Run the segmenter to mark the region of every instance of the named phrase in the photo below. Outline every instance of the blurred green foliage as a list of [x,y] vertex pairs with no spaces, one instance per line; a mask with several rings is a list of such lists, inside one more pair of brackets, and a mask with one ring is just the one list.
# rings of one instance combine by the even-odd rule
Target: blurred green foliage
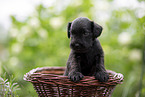
[[[1,77],[0,78],[0,96],[3,97],[20,97],[17,95],[17,91],[20,90],[19,85],[18,84],[13,82],[14,80],[13,75],[10,80],[9,82],[7,78],[6,80],[6,73]],[[2,79],[2,77],[3,77],[3,78]]]
[[[21,21],[14,16],[11,16],[12,24],[8,35],[7,40],[4,45],[8,51],[8,56],[6,60],[0,62],[1,69],[0,73],[2,74],[6,71],[10,76],[13,75],[16,77],[16,81],[20,85],[21,91],[18,91],[18,95],[21,97],[36,97],[36,93],[33,88],[31,84],[23,80],[23,75],[28,72],[32,69],[39,67],[52,66],[65,66],[70,51],[69,44],[69,40],[67,37],[66,29],[68,22],[72,21],[76,18],[81,16],[83,17],[87,17],[103,26],[104,29],[102,34],[99,38],[105,53],[105,67],[111,70],[122,73],[124,76],[124,82],[122,85],[118,85],[113,93],[112,97],[131,97],[138,96],[139,94],[142,65],[143,64],[142,60],[143,54],[144,35],[145,25],[145,16],[140,18],[136,14],[137,9],[126,8],[114,9],[111,6],[111,2],[114,0],[106,0],[105,3],[109,4],[110,9],[108,14],[108,18],[101,20],[103,14],[102,15],[99,8],[96,4],[100,1],[88,0],[78,0],[71,1],[69,0],[62,3],[59,1],[55,1],[51,6],[47,7],[42,4],[38,5],[33,13],[28,17],[25,20]],[[142,92],[142,96],[145,97],[145,77],[143,77]],[[102,16],[97,17],[101,14]]]

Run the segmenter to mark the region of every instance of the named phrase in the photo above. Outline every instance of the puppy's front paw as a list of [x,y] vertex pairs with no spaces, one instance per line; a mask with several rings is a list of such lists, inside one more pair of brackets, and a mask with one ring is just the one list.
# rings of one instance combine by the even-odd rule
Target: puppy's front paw
[[68,78],[74,82],[80,81],[84,76],[83,77],[82,73],[78,72],[71,72],[68,76]]
[[107,82],[109,78],[109,76],[107,72],[101,71],[100,72],[96,72],[95,75],[95,79],[99,80],[101,82]]

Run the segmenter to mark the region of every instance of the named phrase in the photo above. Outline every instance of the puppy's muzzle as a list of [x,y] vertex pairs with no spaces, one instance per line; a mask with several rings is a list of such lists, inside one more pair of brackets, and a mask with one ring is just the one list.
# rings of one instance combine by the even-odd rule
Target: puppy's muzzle
[[88,50],[88,48],[87,48],[83,45],[79,43],[72,43],[70,46],[74,51],[82,53],[85,52],[89,51]]
[[74,46],[76,49],[80,49],[81,47],[82,46],[78,43],[74,44]]
[[71,43],[71,45],[70,45],[72,49],[77,50],[78,49],[82,49],[83,48],[82,44],[78,43]]

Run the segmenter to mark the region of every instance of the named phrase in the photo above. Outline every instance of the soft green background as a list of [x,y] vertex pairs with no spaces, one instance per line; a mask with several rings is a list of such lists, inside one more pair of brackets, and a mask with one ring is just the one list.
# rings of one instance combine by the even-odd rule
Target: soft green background
[[[139,94],[141,74],[143,61],[142,62],[143,56],[143,46],[145,42],[144,40],[145,30],[145,16],[139,17],[137,13],[139,9],[135,8],[124,7],[120,8],[113,8],[113,0],[103,0],[102,4],[105,4],[105,6],[101,7],[101,3],[97,0],[65,0],[65,2],[60,0],[56,0],[50,7],[47,7],[42,4],[39,4],[31,15],[23,21],[19,21],[15,16],[11,16],[12,23],[10,28],[8,34],[6,41],[2,42],[0,40],[0,51],[5,50],[7,53],[7,58],[4,60],[0,58],[0,75],[2,75],[6,72],[8,79],[11,79],[11,76],[14,76],[15,80],[19,85],[20,90],[17,91],[17,95],[21,97],[37,97],[37,95],[33,88],[32,84],[23,80],[23,75],[28,72],[32,69],[39,67],[51,66],[65,66],[68,56],[70,52],[69,43],[70,40],[67,37],[66,28],[67,30],[67,23],[73,20],[78,17],[87,17],[92,20],[103,26],[103,30],[102,34],[99,38],[105,53],[105,67],[116,72],[121,72],[124,76],[124,82],[122,85],[118,85],[113,93],[112,97],[138,97]],[[142,92],[142,97],[145,97],[145,76],[143,77]],[[141,0],[137,2],[145,2]]]

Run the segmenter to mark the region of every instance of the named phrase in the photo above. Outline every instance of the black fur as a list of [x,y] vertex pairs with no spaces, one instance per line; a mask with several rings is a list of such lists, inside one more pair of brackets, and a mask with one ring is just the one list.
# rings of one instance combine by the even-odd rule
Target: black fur
[[81,17],[76,19],[72,22],[68,23],[68,28],[67,30],[68,34],[68,38],[72,38],[71,39],[70,45],[71,51],[69,58],[67,62],[67,67],[64,74],[66,76],[73,81],[76,82],[80,80],[85,76],[95,76],[95,78],[101,82],[105,82],[108,81],[109,76],[106,71],[104,67],[104,55],[103,50],[99,41],[97,38],[101,34],[102,30],[102,27],[94,22],[89,20],[88,18]]

